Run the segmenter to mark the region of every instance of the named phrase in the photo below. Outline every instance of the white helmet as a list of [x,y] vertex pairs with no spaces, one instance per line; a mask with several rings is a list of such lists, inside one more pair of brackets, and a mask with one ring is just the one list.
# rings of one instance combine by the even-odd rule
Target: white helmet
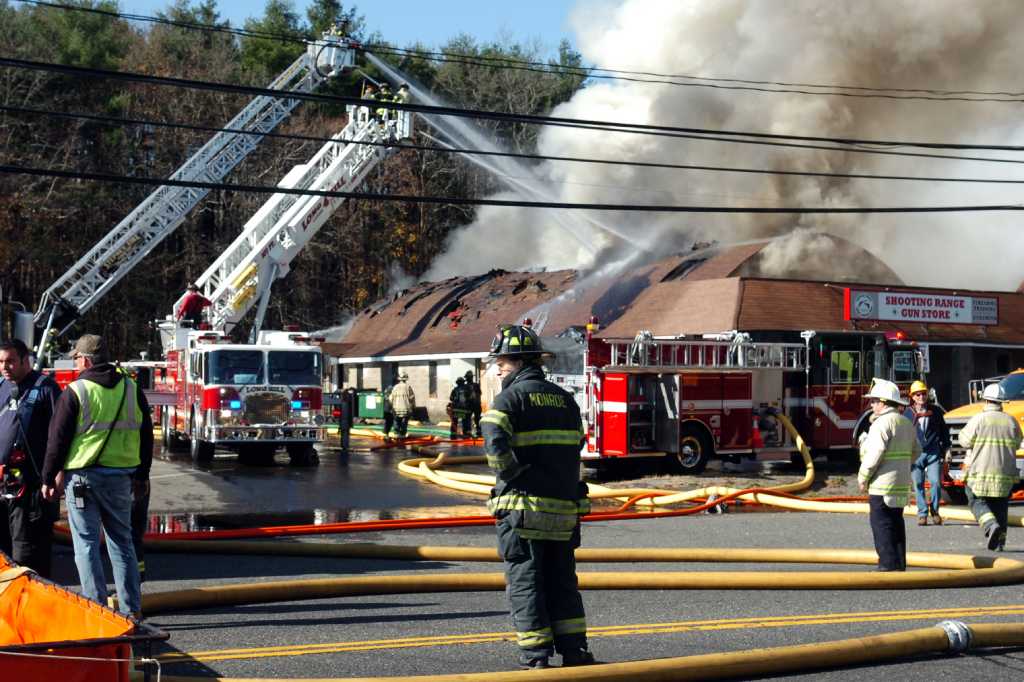
[[892,403],[896,403],[905,406],[909,405],[909,401],[903,399],[900,395],[899,387],[894,383],[890,381],[876,377],[872,379],[870,391],[866,394],[865,398],[874,398],[886,401]]
[[983,390],[982,398],[987,401],[999,403],[1002,403],[1007,401],[1003,387],[999,384],[990,384]]

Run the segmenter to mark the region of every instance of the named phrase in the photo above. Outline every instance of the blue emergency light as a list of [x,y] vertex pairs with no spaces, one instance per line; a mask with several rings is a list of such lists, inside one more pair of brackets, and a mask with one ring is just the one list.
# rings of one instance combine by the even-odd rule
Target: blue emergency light
[[292,409],[301,409],[303,405],[301,401],[297,400],[293,400],[292,402],[291,400],[291,405]]
[[230,400],[229,405],[230,409],[241,409],[242,404],[240,400]]

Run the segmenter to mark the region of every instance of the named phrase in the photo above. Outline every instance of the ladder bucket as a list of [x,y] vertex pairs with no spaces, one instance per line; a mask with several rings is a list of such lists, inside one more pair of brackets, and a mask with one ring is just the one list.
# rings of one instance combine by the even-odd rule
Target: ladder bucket
[[129,682],[132,665],[132,644],[168,638],[167,634],[136,621],[38,577],[32,571],[18,566],[0,551],[0,669],[5,680],[60,680],[64,682]]

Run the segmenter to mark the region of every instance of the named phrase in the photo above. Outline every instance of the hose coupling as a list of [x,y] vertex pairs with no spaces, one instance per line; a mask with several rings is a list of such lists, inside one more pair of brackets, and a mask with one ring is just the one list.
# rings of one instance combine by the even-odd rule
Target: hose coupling
[[949,641],[949,652],[956,654],[961,654],[965,652],[970,648],[972,641],[972,633],[970,629],[964,622],[955,620],[946,620],[937,624],[937,627],[941,627],[945,632]]

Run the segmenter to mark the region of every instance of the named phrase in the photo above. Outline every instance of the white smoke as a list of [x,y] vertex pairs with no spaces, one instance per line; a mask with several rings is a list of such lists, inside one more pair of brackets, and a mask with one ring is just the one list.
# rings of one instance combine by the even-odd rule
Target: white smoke
[[[1015,0],[875,0],[847,3],[830,0],[628,0],[602,3],[580,2],[571,18],[585,62],[627,70],[800,83],[954,90],[1019,91],[1019,37],[1024,31],[1024,14]],[[1006,144],[1024,144],[1018,104],[840,97],[596,80],[554,111],[555,116],[730,130],[852,138]],[[700,239],[726,243],[791,234],[832,233],[869,249],[910,284],[981,289],[1015,289],[1024,275],[1024,237],[1014,213],[835,215],[601,214],[600,220],[632,235],[626,246],[603,230],[590,230],[597,248],[640,248],[664,255]],[[560,163],[541,168],[562,201],[735,206],[901,206],[1019,204],[1018,186],[796,177]],[[541,154],[788,170],[955,177],[1024,178],[1018,165],[761,146],[545,127],[538,146]],[[551,242],[543,210],[504,209],[480,211],[476,223],[452,235],[445,255],[429,275],[465,274],[494,266],[516,269],[593,265],[590,255],[556,237]],[[796,259],[808,251],[796,236],[793,249],[776,249],[771,262],[786,273],[786,252]],[[1014,159],[1011,152],[989,154]]]

